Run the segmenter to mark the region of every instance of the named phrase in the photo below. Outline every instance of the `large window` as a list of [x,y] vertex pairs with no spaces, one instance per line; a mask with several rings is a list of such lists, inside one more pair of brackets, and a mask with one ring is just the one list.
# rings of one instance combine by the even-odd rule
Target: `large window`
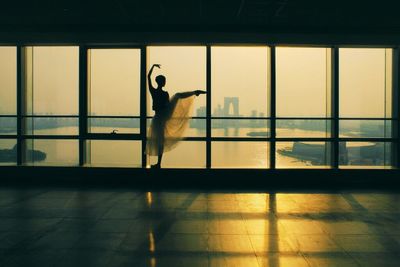
[[211,75],[212,129],[211,133],[214,140],[211,145],[211,166],[215,168],[267,168],[269,164],[269,144],[266,138],[270,137],[269,117],[270,113],[269,94],[270,79],[269,74],[269,48],[265,46],[248,47],[222,46],[213,46],[211,50]]
[[140,49],[132,48],[108,48],[106,49],[88,49],[87,90],[88,94],[87,109],[88,114],[87,121],[87,129],[83,129],[88,135],[85,148],[85,164],[92,166],[141,167],[141,159],[140,124],[141,55]]
[[88,131],[92,133],[109,133],[115,130],[120,133],[139,133],[140,99],[140,49],[90,49],[88,53],[88,114],[90,117]]
[[[327,48],[276,47],[276,134],[277,138],[287,138],[288,140],[276,143],[276,160],[278,168],[294,168],[329,167],[331,163],[331,144],[328,140],[316,141],[311,139],[331,138],[331,49]],[[296,141],[289,140],[296,137]]]
[[339,126],[339,133],[342,140],[339,147],[340,163],[340,167],[347,168],[372,167],[376,168],[389,167],[392,165],[391,160],[392,155],[391,150],[393,146],[391,142],[384,140],[392,137],[392,50],[379,48],[340,48],[339,53],[339,112],[340,117]]
[[[79,47],[32,46],[24,48],[24,74],[23,81],[24,85],[22,94],[23,104],[23,123],[22,132],[26,137],[23,143],[24,152],[22,156],[24,163],[38,165],[78,165],[78,142],[74,140],[69,140],[74,136],[78,136],[79,118]],[[35,137],[41,139],[31,139]]]
[[13,165],[17,163],[17,148],[16,144],[17,126],[17,89],[16,91],[17,83],[17,60],[16,47],[0,47],[0,138],[0,165]]
[[16,55],[16,47],[0,47],[0,89],[0,115],[16,115],[17,111],[16,104],[16,97],[17,70],[16,61],[17,63]]
[[232,45],[150,46],[105,47],[67,46],[0,46],[0,165],[87,166],[145,168],[156,162],[157,156],[146,156],[146,145],[150,136],[150,127],[155,114],[146,76],[153,64],[160,64],[162,68],[155,68],[151,79],[153,85],[157,86],[156,77],[162,74],[166,79],[165,89],[171,98],[177,93],[204,89],[208,93],[194,98],[192,112],[185,115],[190,121],[178,146],[164,154],[162,168],[256,168],[260,169],[307,168],[398,168],[399,143],[398,102],[398,71],[392,66],[398,66],[398,52],[390,48],[348,48],[252,45]]
[[[152,76],[152,82],[153,86],[158,87],[155,80],[157,76],[162,75],[166,78],[166,83],[163,89],[168,92],[170,99],[177,93],[199,90],[207,90],[206,85],[206,47],[202,46],[151,46],[147,48],[147,71],[148,73],[153,64],[160,64],[162,68],[154,68]],[[204,168],[206,164],[205,152],[206,146],[205,142],[206,130],[206,95],[201,95],[194,98],[193,107],[193,117],[190,122],[188,128],[185,132],[184,137],[193,139],[190,141],[182,141],[180,145],[175,149],[165,154],[163,159],[165,167],[178,168]],[[149,118],[147,126],[150,127],[151,123],[151,119],[154,115],[154,111],[152,108],[152,99],[149,90],[147,90],[147,115]],[[148,157],[148,164],[153,164],[157,157]]]

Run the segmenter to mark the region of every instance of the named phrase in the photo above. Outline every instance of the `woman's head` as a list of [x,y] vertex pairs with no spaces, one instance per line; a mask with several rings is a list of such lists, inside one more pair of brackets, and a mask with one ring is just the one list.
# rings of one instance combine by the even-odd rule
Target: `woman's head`
[[165,76],[161,75],[157,75],[159,76],[156,76],[155,80],[158,85],[158,87],[162,87],[165,86],[166,82],[166,80]]

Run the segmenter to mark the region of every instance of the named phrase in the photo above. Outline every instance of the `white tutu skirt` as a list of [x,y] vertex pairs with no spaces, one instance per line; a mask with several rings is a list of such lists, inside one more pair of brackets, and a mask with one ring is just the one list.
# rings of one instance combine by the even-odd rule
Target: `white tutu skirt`
[[163,152],[167,152],[176,147],[183,136],[185,131],[188,127],[192,112],[194,96],[183,98],[179,98],[175,94],[171,99],[167,108],[160,114],[156,114],[153,118],[148,133],[148,137],[146,147],[146,154],[150,156],[155,156],[159,155],[159,151],[163,148]]

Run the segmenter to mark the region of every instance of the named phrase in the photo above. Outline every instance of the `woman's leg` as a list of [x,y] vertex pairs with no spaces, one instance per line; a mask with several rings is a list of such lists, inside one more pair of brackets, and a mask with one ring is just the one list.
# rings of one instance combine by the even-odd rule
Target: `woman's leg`
[[165,140],[164,133],[164,129],[165,125],[164,123],[160,125],[159,124],[160,128],[157,132],[158,137],[156,138],[158,139],[157,141],[158,159],[156,164],[152,166],[155,168],[159,168],[161,167],[161,163],[164,150],[164,138]]
[[163,154],[164,146],[162,145],[160,145],[158,153],[158,161],[156,165],[159,169],[161,167],[161,163]]

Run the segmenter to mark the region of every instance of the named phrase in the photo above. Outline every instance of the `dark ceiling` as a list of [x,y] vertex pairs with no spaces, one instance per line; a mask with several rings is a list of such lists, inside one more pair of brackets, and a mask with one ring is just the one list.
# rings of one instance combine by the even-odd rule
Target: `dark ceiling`
[[352,0],[344,1],[322,0],[188,0],[184,1],[176,0],[107,0],[47,0],[13,1],[9,0],[0,7],[0,26],[3,31],[13,30],[17,31],[30,30],[111,30],[147,31],[151,30],[168,31],[236,31],[301,32],[341,32],[346,31],[367,33],[373,32],[396,33],[400,32],[400,9],[395,5],[398,1],[377,0],[372,2]]

